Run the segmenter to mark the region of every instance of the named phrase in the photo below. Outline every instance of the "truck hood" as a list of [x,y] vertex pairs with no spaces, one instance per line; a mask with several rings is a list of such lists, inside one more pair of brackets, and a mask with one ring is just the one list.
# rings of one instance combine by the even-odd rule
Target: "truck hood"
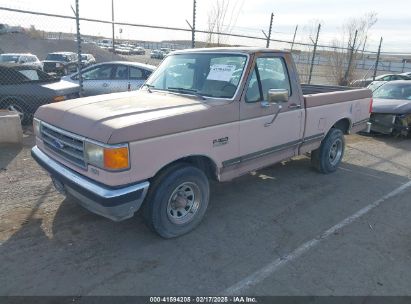
[[127,92],[95,96],[65,101],[40,107],[36,112],[35,117],[50,124],[70,132],[98,141],[111,144],[129,142],[211,126],[238,120],[239,116],[239,108],[237,102],[222,101],[200,100],[196,97],[174,94],[166,92],[152,92],[142,91]]
[[373,113],[390,114],[406,114],[411,113],[411,100],[386,99],[380,99],[376,98],[373,102],[372,111]]
[[56,60],[44,60],[40,62],[45,63],[58,63],[65,64],[68,62]]
[[43,84],[41,85],[42,87],[52,91],[54,95],[67,95],[73,93],[79,92],[80,88],[80,86],[74,83],[62,80],[60,81],[52,82]]

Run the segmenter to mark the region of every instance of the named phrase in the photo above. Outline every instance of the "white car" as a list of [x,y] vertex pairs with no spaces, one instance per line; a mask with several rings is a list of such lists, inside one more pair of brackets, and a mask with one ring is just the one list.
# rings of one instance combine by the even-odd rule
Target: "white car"
[[[88,96],[135,90],[139,89],[152,72],[157,68],[157,67],[135,62],[115,61],[113,62],[107,62],[96,64],[87,68],[83,69],[82,73],[83,79],[83,96]],[[77,83],[79,82],[78,72],[64,77],[61,79],[72,82]]]
[[26,65],[38,68],[39,69],[43,70],[43,63],[39,60],[37,56],[29,53],[21,54],[23,53],[6,53],[0,55],[0,62],[11,63],[16,63],[22,65]]

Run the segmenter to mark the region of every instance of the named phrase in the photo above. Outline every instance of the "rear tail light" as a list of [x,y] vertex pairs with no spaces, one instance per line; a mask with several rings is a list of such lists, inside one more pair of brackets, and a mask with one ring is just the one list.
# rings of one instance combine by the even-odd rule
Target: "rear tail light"
[[369,113],[371,114],[372,113],[373,99],[372,97],[370,100]]

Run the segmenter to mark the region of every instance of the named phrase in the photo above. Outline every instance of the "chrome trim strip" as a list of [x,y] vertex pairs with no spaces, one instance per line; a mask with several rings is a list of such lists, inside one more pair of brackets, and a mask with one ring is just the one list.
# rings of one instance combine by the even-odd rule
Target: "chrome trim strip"
[[143,189],[143,193],[142,200],[146,194],[150,184],[148,181],[143,182],[135,185],[127,186],[123,188],[115,189],[109,189],[92,182],[85,178],[79,174],[73,171],[68,169],[52,159],[43,152],[36,146],[31,150],[38,158],[44,162],[49,166],[80,187],[85,189],[95,194],[100,197],[105,198],[112,198],[123,195]]
[[323,138],[325,134],[324,133],[320,133],[320,134],[313,135],[308,137],[303,138],[303,144],[308,143],[313,141],[322,140],[322,138]]
[[368,117],[367,119],[364,119],[360,121],[356,122],[352,124],[352,127],[356,127],[355,126],[367,123],[369,121]]
[[251,160],[268,155],[274,153],[279,152],[298,145],[303,142],[301,140],[297,140],[288,143],[269,148],[259,151],[255,152],[242,156],[222,162],[223,167],[226,167],[234,165],[243,162]]

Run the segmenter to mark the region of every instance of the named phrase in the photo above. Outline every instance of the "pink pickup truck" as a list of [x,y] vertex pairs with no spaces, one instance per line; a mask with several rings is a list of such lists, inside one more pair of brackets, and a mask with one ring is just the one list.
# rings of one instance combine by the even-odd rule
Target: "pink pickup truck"
[[311,151],[312,164],[320,173],[331,173],[338,168],[344,153],[344,134],[355,133],[367,127],[372,99],[371,90],[332,86],[300,85],[297,71],[290,53],[268,49],[246,48],[216,48],[179,51],[169,54],[139,91],[96,96],[42,106],[35,114],[34,125],[37,145],[32,149],[32,156],[50,174],[57,190],[71,196],[90,211],[116,221],[132,217],[141,207],[143,216],[150,227],[164,238],[180,236],[194,229],[204,217],[209,200],[209,180],[228,181],[247,173]]

